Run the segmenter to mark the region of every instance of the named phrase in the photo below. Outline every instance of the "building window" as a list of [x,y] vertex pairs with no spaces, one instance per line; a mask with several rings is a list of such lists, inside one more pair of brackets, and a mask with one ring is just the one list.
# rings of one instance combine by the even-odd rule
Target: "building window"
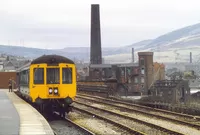
[[141,74],[144,75],[144,68],[141,68]]
[[128,83],[131,83],[131,79],[129,77],[128,79]]
[[138,83],[138,77],[135,77],[134,79],[134,83]]
[[144,66],[144,59],[142,57],[140,60],[140,65],[143,66]]
[[144,83],[144,77],[141,77],[141,83]]
[[163,96],[163,92],[161,92],[160,91],[159,96]]
[[180,91],[177,92],[178,96],[182,95],[180,93]]
[[121,69],[121,76],[124,76],[125,72],[124,74],[124,69],[125,68]]
[[171,95],[172,93],[173,92],[169,91],[168,94]]
[[127,70],[127,74],[130,75],[131,73],[131,68],[126,68]]
[[139,72],[138,68],[135,68],[133,72],[135,73],[133,74],[138,74],[138,70]]
[[107,69],[103,69],[102,72],[102,76],[105,76],[105,70]]

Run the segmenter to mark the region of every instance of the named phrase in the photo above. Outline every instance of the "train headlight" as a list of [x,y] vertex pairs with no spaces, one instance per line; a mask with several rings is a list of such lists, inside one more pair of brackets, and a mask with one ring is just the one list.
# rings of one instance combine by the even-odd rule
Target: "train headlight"
[[52,88],[49,88],[49,94],[52,94],[53,91]]
[[54,93],[57,94],[58,94],[58,89],[56,89],[58,88],[54,89]]

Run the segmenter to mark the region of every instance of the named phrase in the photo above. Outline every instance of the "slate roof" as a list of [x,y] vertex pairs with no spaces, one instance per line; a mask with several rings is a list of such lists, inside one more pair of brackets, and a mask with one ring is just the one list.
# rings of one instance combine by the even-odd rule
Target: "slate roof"
[[[24,65],[30,61],[7,61],[5,62],[4,63],[4,69],[9,70],[13,70],[18,68]],[[11,66],[8,66],[8,64],[11,64]]]
[[140,65],[137,63],[121,63],[119,64],[91,64],[90,67],[93,68],[110,68],[114,65],[116,65],[118,67],[136,67]]

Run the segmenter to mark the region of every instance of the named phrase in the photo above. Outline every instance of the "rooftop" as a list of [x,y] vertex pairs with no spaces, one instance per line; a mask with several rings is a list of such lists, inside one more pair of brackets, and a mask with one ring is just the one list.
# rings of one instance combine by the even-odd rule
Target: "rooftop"
[[153,55],[153,52],[138,52],[138,55]]

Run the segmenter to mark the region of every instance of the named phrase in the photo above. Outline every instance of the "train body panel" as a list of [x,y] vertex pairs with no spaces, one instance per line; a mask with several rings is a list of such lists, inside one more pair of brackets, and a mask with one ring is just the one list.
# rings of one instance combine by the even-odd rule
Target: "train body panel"
[[20,93],[29,98],[30,98],[30,91],[28,86],[20,86]]

